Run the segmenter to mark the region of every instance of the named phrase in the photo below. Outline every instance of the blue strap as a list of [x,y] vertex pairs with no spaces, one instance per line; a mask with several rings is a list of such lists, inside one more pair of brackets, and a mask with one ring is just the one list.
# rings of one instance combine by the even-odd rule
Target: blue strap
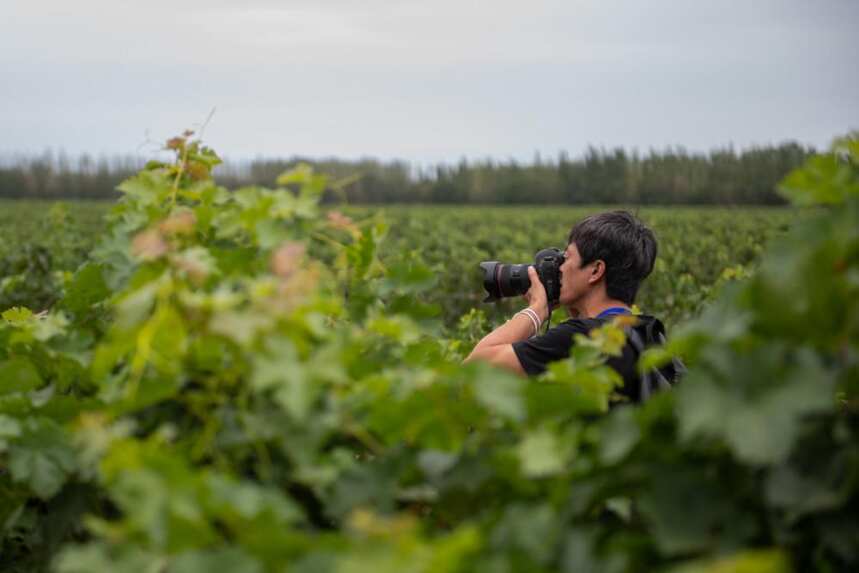
[[628,309],[623,307],[611,307],[604,310],[596,316],[597,319],[607,317],[624,314],[629,314],[632,312]]

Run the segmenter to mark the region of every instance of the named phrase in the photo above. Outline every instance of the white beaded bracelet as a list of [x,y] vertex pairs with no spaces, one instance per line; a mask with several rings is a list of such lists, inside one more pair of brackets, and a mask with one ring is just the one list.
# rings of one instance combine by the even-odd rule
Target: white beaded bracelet
[[534,328],[534,337],[538,333],[542,322],[536,312],[529,308],[526,308],[516,313],[516,315],[522,314],[528,317],[532,323],[532,325]]
[[543,321],[536,312],[529,308],[524,309],[529,315],[533,317],[536,322],[535,336],[538,334],[543,322]]
[[530,336],[534,336],[536,334],[538,327],[537,323],[536,323],[531,315],[522,311],[518,312],[514,316],[522,315],[528,318],[530,322],[531,322],[534,329],[534,333]]
[[531,309],[526,307],[526,308],[522,310],[530,315],[529,316],[533,317],[539,327],[542,323],[542,321],[535,311]]

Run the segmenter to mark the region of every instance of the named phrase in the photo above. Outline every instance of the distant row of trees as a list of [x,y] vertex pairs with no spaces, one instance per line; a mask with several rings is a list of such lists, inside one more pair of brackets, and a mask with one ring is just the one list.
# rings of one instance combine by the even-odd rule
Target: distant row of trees
[[[784,202],[776,192],[776,185],[787,173],[804,162],[815,149],[794,143],[786,143],[776,146],[757,147],[737,152],[732,148],[716,150],[705,154],[676,149],[641,154],[620,149],[609,150],[589,148],[583,156],[571,159],[566,153],[547,160],[538,156],[530,163],[491,160],[442,165],[420,170],[405,162],[318,160],[310,160],[297,157],[286,160],[263,159],[222,165],[215,172],[220,182],[230,187],[249,185],[272,185],[278,174],[302,161],[312,164],[317,171],[330,175],[333,182],[340,181],[344,184],[329,190],[326,200],[333,201],[345,199],[353,203],[432,203],[515,204],[532,203],[565,204],[610,203],[660,204],[780,204]],[[145,161],[136,158],[122,157],[96,159],[85,155],[72,159],[62,154],[45,153],[39,156],[7,158],[0,163],[0,198],[111,199],[117,197],[116,184],[139,169]]]

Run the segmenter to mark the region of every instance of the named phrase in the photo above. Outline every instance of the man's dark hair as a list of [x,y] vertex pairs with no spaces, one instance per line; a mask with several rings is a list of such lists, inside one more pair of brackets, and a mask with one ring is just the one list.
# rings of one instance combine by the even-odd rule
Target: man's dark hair
[[633,304],[641,282],[649,275],[653,268],[657,253],[657,242],[654,233],[629,212],[619,210],[589,216],[576,224],[569,233],[568,243],[574,243],[580,255],[582,266],[598,260],[603,260],[606,266],[605,276],[607,295],[629,305]]

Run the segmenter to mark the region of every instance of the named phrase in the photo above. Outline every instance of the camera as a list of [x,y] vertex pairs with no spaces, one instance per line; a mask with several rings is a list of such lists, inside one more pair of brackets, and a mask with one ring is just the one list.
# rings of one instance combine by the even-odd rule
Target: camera
[[484,302],[494,302],[502,298],[525,294],[532,285],[528,275],[528,267],[534,266],[539,277],[545,288],[550,308],[558,305],[559,301],[561,285],[561,274],[560,267],[564,261],[564,256],[562,250],[555,248],[547,248],[539,251],[536,255],[534,264],[507,264],[495,261],[486,261],[479,264],[483,272],[483,284],[488,294]]

